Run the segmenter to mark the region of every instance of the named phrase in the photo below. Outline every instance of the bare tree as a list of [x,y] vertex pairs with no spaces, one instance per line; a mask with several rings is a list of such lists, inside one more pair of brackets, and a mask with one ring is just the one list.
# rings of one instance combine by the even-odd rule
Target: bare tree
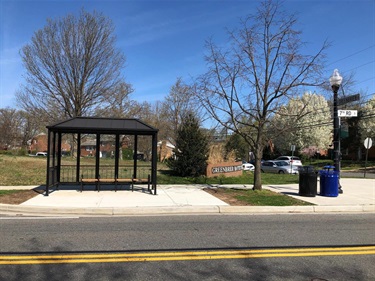
[[35,32],[30,43],[24,46],[20,52],[26,72],[26,84],[21,91],[17,93],[18,102],[24,110],[42,109],[49,113],[50,117],[55,119],[88,115],[92,112],[96,105],[102,101],[103,97],[120,83],[120,71],[123,66],[125,59],[122,53],[115,48],[114,27],[110,19],[98,12],[88,13],[82,9],[78,17],[71,15],[56,20],[48,19],[45,27]]
[[206,74],[199,78],[197,84],[197,97],[201,102],[201,104],[220,125],[242,136],[254,152],[255,160],[254,189],[260,190],[262,189],[260,168],[263,150],[271,137],[267,133],[273,115],[279,107],[295,95],[305,92],[305,87],[321,85],[324,80],[320,77],[323,56],[323,52],[327,46],[325,42],[315,55],[305,55],[301,54],[304,44],[300,39],[301,32],[297,30],[295,26],[297,22],[295,15],[284,12],[281,4],[277,1],[265,0],[259,7],[254,15],[249,16],[241,22],[241,28],[230,33],[230,43],[227,49],[221,49],[211,41],[206,42],[209,54],[206,58],[209,68]]
[[42,112],[38,115],[33,114],[29,112],[23,111],[19,111],[19,112],[21,119],[21,126],[20,130],[21,138],[21,142],[22,146],[26,147],[28,141],[38,134],[46,131],[47,118],[43,118],[46,116],[41,116]]
[[108,117],[127,118],[133,117],[137,115],[141,109],[139,104],[135,101],[130,98],[130,96],[134,91],[132,85],[125,82],[121,82],[111,91],[106,92],[103,96],[103,101],[96,110],[96,115],[104,117]]
[[1,108],[0,111],[0,149],[5,149],[19,147],[21,144],[22,134],[21,136],[22,118],[20,112],[15,109],[7,108]]
[[161,111],[160,115],[164,121],[165,127],[167,132],[169,132],[168,136],[169,140],[175,143],[177,132],[179,126],[182,122],[183,118],[190,113],[194,113],[195,116],[199,117],[199,108],[194,104],[193,93],[192,88],[183,82],[182,78],[177,78],[176,83],[172,86],[168,96],[166,96],[161,106]]

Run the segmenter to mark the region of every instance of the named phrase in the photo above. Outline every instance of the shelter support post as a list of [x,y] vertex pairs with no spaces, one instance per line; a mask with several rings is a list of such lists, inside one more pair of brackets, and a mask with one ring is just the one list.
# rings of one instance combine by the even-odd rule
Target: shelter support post
[[[76,181],[77,183],[80,182],[80,166],[81,148],[81,135],[79,132],[77,135],[77,153],[76,176]],[[73,147],[74,145],[74,134],[73,136]]]
[[156,184],[157,186],[157,134],[153,134],[152,137],[152,174],[151,176],[152,188],[154,191],[154,195],[158,194],[157,193]]
[[133,164],[133,178],[137,178],[137,159],[138,143],[138,135],[136,135],[138,134],[134,135],[134,146],[133,161],[134,161]]
[[60,182],[61,168],[61,160],[62,154],[61,150],[62,138],[62,133],[60,132],[56,135],[58,136],[57,145],[57,161],[56,178],[57,182],[54,183],[57,184],[57,187]]
[[99,168],[100,162],[99,164],[100,158],[100,134],[96,134],[96,157],[95,161],[96,159],[95,170],[95,178],[98,179],[100,178],[100,173]]
[[115,141],[115,179],[117,179],[119,174],[119,166],[120,150],[120,143],[119,138],[120,140],[120,135],[118,134],[116,134]]
[[47,160],[46,179],[46,183],[45,196],[48,196],[49,194],[49,190],[50,174],[49,176],[50,168],[50,161],[51,141],[51,131],[48,131],[47,150]]

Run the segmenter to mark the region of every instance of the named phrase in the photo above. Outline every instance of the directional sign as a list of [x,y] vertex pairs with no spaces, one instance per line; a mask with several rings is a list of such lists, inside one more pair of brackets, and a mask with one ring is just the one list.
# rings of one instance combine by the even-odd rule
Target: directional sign
[[343,105],[350,102],[357,101],[360,99],[360,94],[357,94],[353,95],[341,98],[337,100],[338,107],[340,105]]
[[338,110],[338,116],[341,117],[357,117],[357,110]]

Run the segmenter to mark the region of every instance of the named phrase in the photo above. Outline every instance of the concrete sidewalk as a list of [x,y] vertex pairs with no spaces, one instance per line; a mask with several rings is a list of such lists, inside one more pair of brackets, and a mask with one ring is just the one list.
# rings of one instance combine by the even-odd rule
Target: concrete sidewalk
[[[109,187],[97,192],[91,187],[81,193],[78,186],[62,186],[59,190],[51,192],[49,196],[39,195],[19,205],[10,205],[0,204],[0,214],[73,215],[137,215],[219,213],[303,213],[326,212],[375,212],[375,179],[364,179],[344,178],[340,180],[344,193],[336,197],[327,197],[318,195],[314,197],[298,196],[299,184],[277,185],[264,185],[263,188],[315,204],[314,206],[293,206],[283,207],[261,206],[230,206],[226,203],[202,190],[206,187],[215,188],[221,187],[226,188],[251,189],[253,185],[157,185],[157,195],[150,194],[144,186],[136,186],[134,191],[121,189],[116,192]],[[40,189],[41,187],[0,187],[0,189]]]

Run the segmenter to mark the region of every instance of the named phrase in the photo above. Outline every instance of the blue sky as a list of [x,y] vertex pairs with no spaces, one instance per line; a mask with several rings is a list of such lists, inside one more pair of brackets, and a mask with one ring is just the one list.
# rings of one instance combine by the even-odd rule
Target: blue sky
[[[140,102],[145,101],[152,102],[163,99],[168,93],[178,77],[189,83],[189,79],[205,72],[204,49],[205,39],[212,38],[218,45],[227,43],[226,28],[237,27],[240,19],[253,12],[260,1],[224,0],[171,0],[167,1],[159,0],[92,1],[58,0],[31,1],[23,0],[0,0],[0,108],[9,107],[18,108],[14,97],[23,80],[24,71],[18,51],[30,41],[35,31],[44,27],[47,18],[55,19],[72,13],[77,15],[82,6],[89,11],[96,10],[102,12],[114,22],[117,39],[117,47],[121,49],[126,57],[126,65],[123,74],[127,82],[135,88],[132,98]],[[312,54],[316,52],[326,38],[333,43],[328,53],[326,69],[328,80],[334,68],[338,68],[343,77],[354,70],[356,83],[354,87],[354,91],[362,91],[370,95],[375,92],[375,0],[285,0],[286,11],[298,13],[299,24],[303,34],[303,40],[309,43],[307,51]]]

